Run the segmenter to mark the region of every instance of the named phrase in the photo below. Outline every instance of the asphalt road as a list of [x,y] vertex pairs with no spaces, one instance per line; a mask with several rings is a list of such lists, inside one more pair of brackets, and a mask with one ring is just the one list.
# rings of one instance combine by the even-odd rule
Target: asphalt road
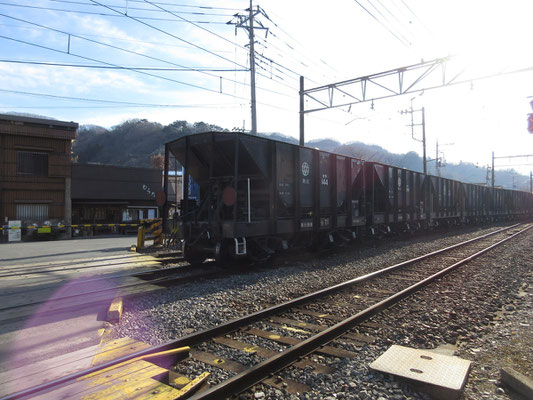
[[0,267],[16,264],[18,265],[25,264],[44,263],[69,260],[106,257],[108,256],[126,254],[131,246],[136,244],[136,236],[126,236],[124,237],[114,237],[66,240],[31,242],[24,242],[6,243],[0,244]]

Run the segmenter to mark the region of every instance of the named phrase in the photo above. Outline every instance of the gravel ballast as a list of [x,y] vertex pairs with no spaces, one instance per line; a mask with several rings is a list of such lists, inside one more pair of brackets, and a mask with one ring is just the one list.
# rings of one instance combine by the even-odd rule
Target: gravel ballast
[[[385,327],[377,330],[363,328],[359,331],[379,337],[375,344],[362,346],[360,360],[310,356],[318,362],[336,368],[333,375],[316,374],[311,371],[293,368],[283,372],[285,376],[309,385],[312,390],[299,396],[291,396],[286,391],[259,385],[241,398],[364,399],[408,399],[429,398],[423,393],[416,392],[412,386],[400,380],[369,371],[367,366],[393,343],[416,348],[435,348],[443,345],[456,346],[457,355],[475,362],[463,398],[475,399],[508,398],[508,388],[499,387],[499,371],[502,366],[508,366],[531,377],[532,355],[525,355],[526,349],[533,347],[530,323],[532,319],[531,298],[533,256],[529,250],[533,244],[533,233],[527,233],[439,282],[428,287],[418,294],[403,301],[374,320]],[[374,248],[362,248],[321,259],[310,253],[308,260],[268,270],[255,268],[252,272],[178,287],[126,302],[122,321],[114,328],[114,336],[126,336],[152,344],[163,343],[200,329],[205,328],[334,284],[497,229],[478,229],[449,236],[434,233],[408,241],[384,241]],[[226,353],[235,358],[235,349]],[[524,348],[520,340],[527,340]],[[354,352],[353,347],[345,348]]]

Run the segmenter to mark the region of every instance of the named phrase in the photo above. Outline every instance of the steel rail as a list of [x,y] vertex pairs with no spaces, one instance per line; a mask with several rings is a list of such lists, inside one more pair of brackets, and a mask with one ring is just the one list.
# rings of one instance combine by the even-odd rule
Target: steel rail
[[69,375],[2,397],[0,400],[11,400],[31,395],[51,388],[110,367],[137,357],[168,350],[178,347],[192,346],[215,336],[223,335],[236,330],[255,321],[297,306],[320,297],[325,296],[386,273],[431,257],[466,245],[479,240],[498,234],[516,227],[521,224],[515,224],[459,243],[423,255],[341,283],[297,298],[253,313],[240,318],[234,319],[213,327],[198,331],[166,343],[133,353]]
[[219,400],[243,391],[267,378],[271,375],[288,366],[342,335],[360,323],[368,319],[383,310],[395,304],[406,297],[461,266],[465,264],[533,227],[531,224],[526,228],[482,250],[475,253],[418,282],[348,318],[270,358],[239,374],[190,398],[189,400]]
[[[220,271],[209,271],[211,272],[175,277],[171,277],[165,276],[152,279],[109,287],[57,297],[40,301],[36,301],[7,307],[0,307],[0,311],[2,311],[29,306],[33,306],[44,303],[49,304],[59,303],[62,301],[69,299],[81,298],[97,294],[112,294],[116,295],[121,290],[148,285],[168,284],[187,283],[193,280],[209,278],[220,274]],[[155,270],[151,270],[109,277],[92,277],[92,279],[80,281],[75,283],[77,285],[83,285],[89,282],[100,280],[106,281],[110,279],[125,277],[137,277],[141,279],[151,275],[166,274],[174,272],[182,268],[188,268],[180,266],[176,267]],[[88,305],[107,300],[105,299],[92,299],[83,305]],[[9,296],[24,293],[29,293],[36,290],[30,290],[25,292],[18,292],[10,293]],[[127,298],[129,294],[120,294],[122,298]],[[61,283],[57,284],[52,287],[61,286]],[[65,310],[73,307],[64,307]],[[49,312],[56,312],[56,309]]]
[[[12,269],[8,271],[6,268],[3,272],[0,272],[0,278],[5,277],[17,276],[22,275],[35,275],[53,272],[58,272],[96,268],[108,267],[124,264],[126,263],[118,261],[106,264],[102,263],[100,264],[81,266],[76,266],[74,262],[64,265],[68,268],[62,268],[63,266],[59,264],[57,265],[52,265],[50,269],[42,268],[35,268],[33,269],[29,268],[22,271],[16,271],[16,269]],[[171,260],[165,260],[164,263],[176,262],[180,262],[185,261],[183,257],[179,257]],[[127,262],[127,264],[138,264],[148,260],[138,260],[133,259],[131,262]],[[20,266],[19,269],[23,269]],[[153,271],[157,271],[155,268]],[[157,261],[157,257],[155,260]],[[163,263],[162,261],[159,262]]]

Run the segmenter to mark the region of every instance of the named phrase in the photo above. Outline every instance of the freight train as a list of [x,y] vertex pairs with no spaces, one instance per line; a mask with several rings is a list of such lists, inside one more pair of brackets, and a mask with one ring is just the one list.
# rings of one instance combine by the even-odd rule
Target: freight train
[[[251,135],[232,132],[206,132],[182,137],[166,144],[165,175],[165,191],[168,192],[169,158],[174,157],[184,168],[184,197],[179,204],[179,219],[184,258],[192,264],[198,264],[211,257],[222,263],[229,258],[249,257],[253,259],[263,259],[290,247],[307,246],[319,247],[345,243],[367,235],[384,235],[400,231],[413,231],[441,225],[455,226],[464,224],[524,218],[533,214],[533,194],[519,191],[487,187],[424,174],[397,167]],[[197,185],[197,195],[191,198],[189,185]]]

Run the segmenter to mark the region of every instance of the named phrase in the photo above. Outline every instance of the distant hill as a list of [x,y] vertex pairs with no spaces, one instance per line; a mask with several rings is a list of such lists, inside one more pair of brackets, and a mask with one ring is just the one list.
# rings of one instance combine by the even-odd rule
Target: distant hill
[[316,140],[312,140],[306,143],[307,146],[311,147],[315,147],[326,151],[335,152],[341,145],[341,143],[335,140],[331,139],[320,139]]
[[[164,144],[185,135],[211,131],[229,131],[216,125],[207,124],[203,122],[190,123],[186,121],[178,120],[168,125],[164,125],[143,119],[133,119],[108,129],[94,125],[83,125],[79,128],[77,137],[73,145],[74,161],[81,163],[97,163],[126,166],[147,167],[152,167],[160,154],[164,154]],[[420,172],[423,170],[421,157],[415,152],[410,152],[403,154],[392,153],[376,145],[369,145],[361,142],[341,143],[333,139],[321,139],[308,142],[307,146],[371,161],[380,162]],[[479,168],[473,164],[462,162],[458,164],[447,164],[441,168],[441,176],[466,182],[484,184],[488,182],[489,175],[486,168]],[[497,170],[496,175],[496,184],[504,187],[525,190],[529,190],[529,176],[521,175],[512,170]],[[298,144],[298,139],[279,133],[265,133],[260,135],[269,138],[294,144]],[[435,162],[428,162],[428,173],[436,175]],[[160,156],[157,165],[161,165]]]
[[185,135],[209,131],[223,131],[221,127],[201,122],[190,124],[185,121],[176,121],[166,126],[143,119],[133,119],[108,129],[93,125],[84,125],[79,128],[76,140],[73,145],[74,160],[78,163],[97,163],[126,166],[147,167],[152,167],[151,159],[153,155],[164,154],[164,144]]

